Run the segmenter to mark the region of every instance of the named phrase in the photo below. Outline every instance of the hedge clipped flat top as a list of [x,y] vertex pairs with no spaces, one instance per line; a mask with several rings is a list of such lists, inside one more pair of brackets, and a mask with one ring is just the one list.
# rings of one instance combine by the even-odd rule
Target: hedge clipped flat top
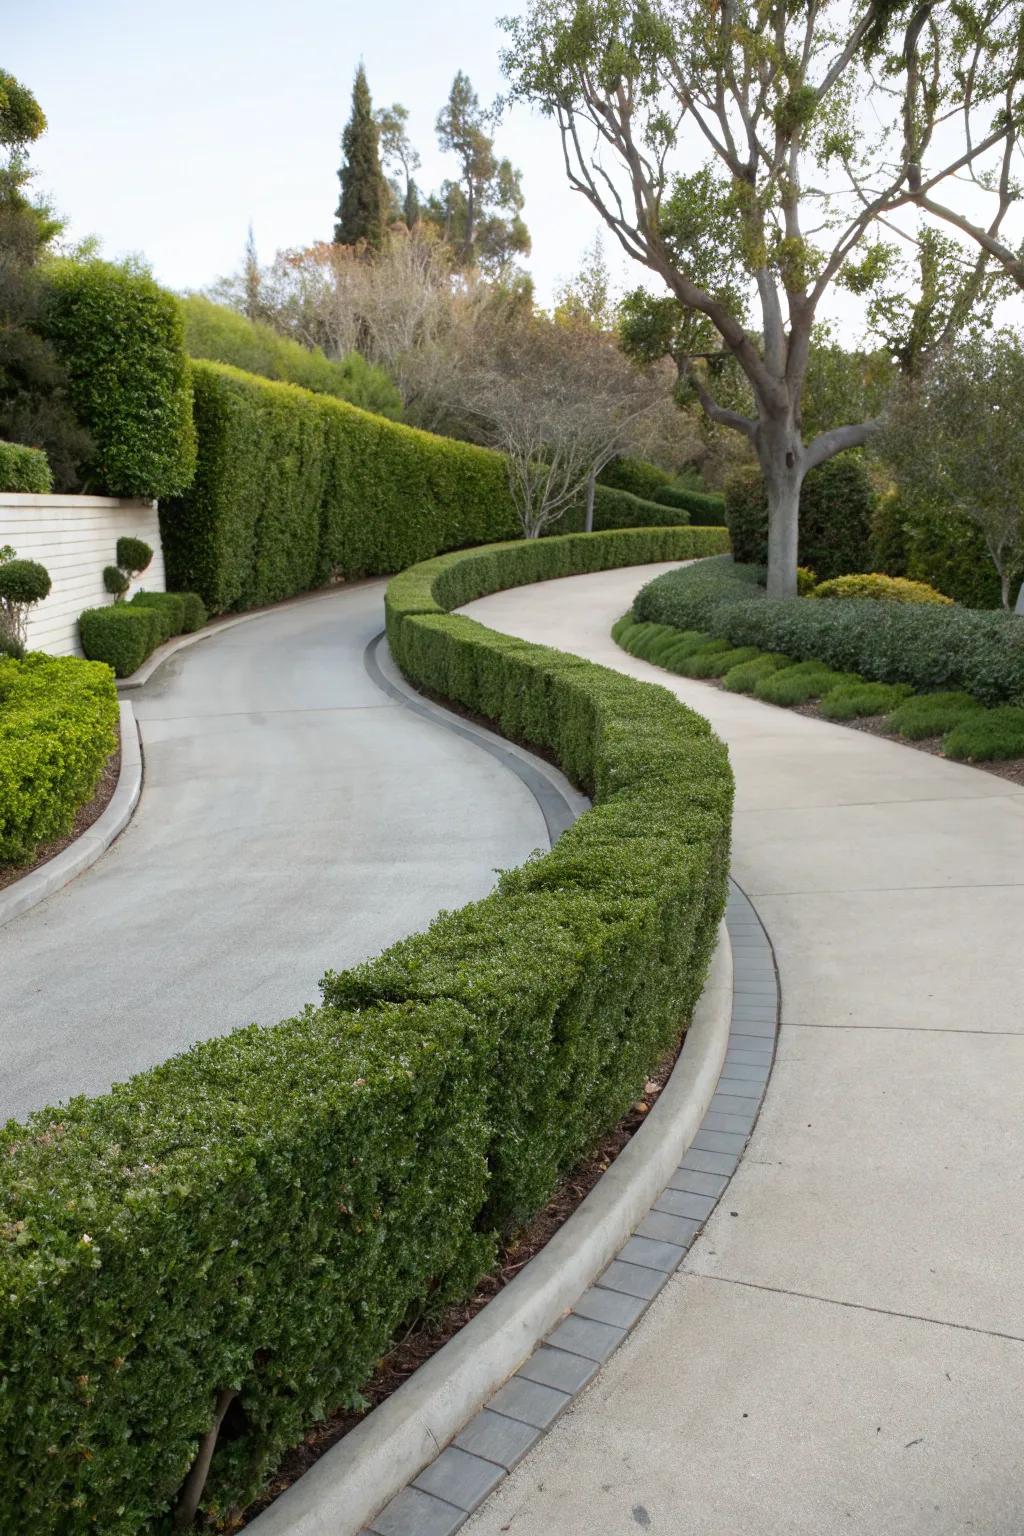
[[220,1395],[235,1393],[201,1505],[212,1524],[258,1491],[282,1452],[324,1413],[350,1405],[405,1319],[469,1293],[494,1254],[496,1235],[522,1219],[637,1096],[650,1069],[685,1024],[703,983],[724,902],[733,788],[726,752],[705,721],[665,691],[569,656],[498,635],[446,608],[501,585],[721,547],[718,530],[653,530],[542,541],[451,556],[395,579],[387,614],[397,660],[411,679],[495,721],[509,736],[550,749],[596,802],[548,854],[504,875],[494,892],[353,970],[324,978],[325,1004],[269,1029],[253,1027],[207,1042],[105,1094],[9,1124],[0,1136],[0,1353],[8,1371],[0,1403],[0,1505],[19,1536],[127,1536],[164,1529]]

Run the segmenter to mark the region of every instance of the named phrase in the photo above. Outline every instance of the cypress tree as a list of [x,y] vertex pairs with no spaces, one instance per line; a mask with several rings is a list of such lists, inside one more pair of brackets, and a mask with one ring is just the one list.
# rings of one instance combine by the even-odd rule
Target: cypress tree
[[334,235],[335,244],[353,245],[363,241],[373,250],[379,250],[384,240],[390,203],[389,189],[381,168],[378,126],[374,118],[370,93],[364,67],[360,64],[356,73],[353,89],[351,117],[342,134],[343,163],[338,172],[341,188]]

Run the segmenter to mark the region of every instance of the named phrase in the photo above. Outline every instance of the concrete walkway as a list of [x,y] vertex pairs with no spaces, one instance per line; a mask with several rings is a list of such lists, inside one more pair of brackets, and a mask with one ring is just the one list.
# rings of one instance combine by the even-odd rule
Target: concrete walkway
[[782,1027],[776,1064],[753,1140],[722,1202],[676,1277],[587,1393],[464,1528],[474,1536],[622,1536],[639,1529],[674,1536],[1021,1536],[1024,1510],[1024,791],[982,772],[666,674],[621,652],[607,630],[660,565],[553,582],[483,598],[464,611],[499,630],[560,647],[667,686],[709,718],[729,744],[738,786],[733,873],[756,905],[775,945],[782,983]]
[[520,780],[474,744],[413,714],[378,689],[364,671],[363,650],[383,626],[383,583],[373,581],[271,612],[177,653],[133,699],[141,730],[146,770],[142,800],[130,826],[98,863],[57,894],[0,929],[0,1120],[83,1091],[93,1093],[200,1040],[254,1020],[273,1023],[317,999],[324,969],[343,967],[428,924],[440,908],[460,905],[489,891],[496,869],[519,863],[548,840],[538,805]]

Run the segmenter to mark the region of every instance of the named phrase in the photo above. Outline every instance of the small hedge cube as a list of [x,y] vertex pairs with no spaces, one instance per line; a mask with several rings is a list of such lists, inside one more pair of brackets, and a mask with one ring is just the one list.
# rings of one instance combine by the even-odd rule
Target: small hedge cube
[[184,616],[185,604],[182,594],[140,591],[132,598],[130,606],[149,609],[156,613],[159,619],[161,628],[161,641],[165,641],[182,633],[184,626]]
[[85,610],[79,617],[79,631],[83,652],[88,659],[107,663],[119,679],[129,676],[142,664],[161,640],[162,626],[160,614],[153,608],[126,604]]

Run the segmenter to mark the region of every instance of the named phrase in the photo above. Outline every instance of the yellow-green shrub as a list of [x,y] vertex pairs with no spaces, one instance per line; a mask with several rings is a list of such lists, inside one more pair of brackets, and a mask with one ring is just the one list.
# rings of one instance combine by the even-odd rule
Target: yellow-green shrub
[[808,594],[816,599],[869,599],[905,603],[925,603],[950,605],[952,600],[925,583],[878,573],[844,575],[819,584]]

